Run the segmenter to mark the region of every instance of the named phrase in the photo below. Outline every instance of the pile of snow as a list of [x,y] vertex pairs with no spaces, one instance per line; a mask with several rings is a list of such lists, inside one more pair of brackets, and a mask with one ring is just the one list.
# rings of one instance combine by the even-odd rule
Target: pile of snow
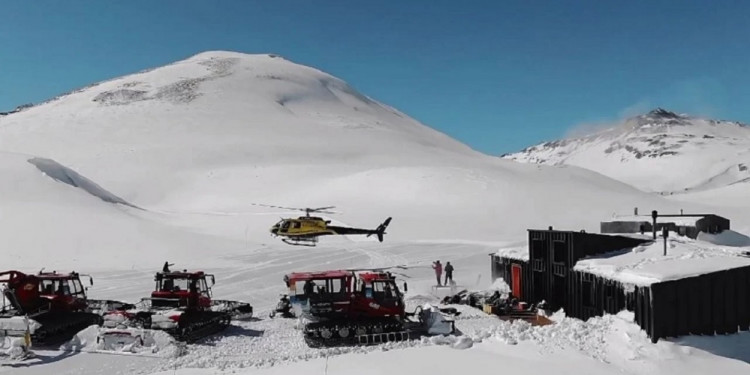
[[[327,352],[303,361],[277,364],[269,368],[225,368],[225,371],[241,375],[258,374],[262,375],[308,373],[349,374],[391,374],[395,375],[420,373],[451,374],[467,372],[480,373],[493,369],[519,374],[536,374],[540,372],[588,374],[649,374],[672,373],[697,374],[712,371],[744,373],[748,365],[740,360],[716,357],[697,346],[684,346],[665,340],[653,345],[646,335],[633,321],[632,313],[625,312],[593,318],[586,321],[568,318],[560,311],[551,317],[556,324],[545,326],[533,326],[523,321],[507,322],[485,315],[476,317],[467,311],[466,317],[457,320],[464,336],[439,336],[424,339],[415,346],[384,346],[376,350],[352,351],[345,347],[348,354]],[[215,373],[214,369],[191,368],[165,369],[153,374],[204,375]],[[743,333],[713,339],[715,347],[728,347],[730,343],[745,342],[750,334]]]
[[689,277],[729,269],[750,266],[750,258],[746,255],[749,248],[723,247],[700,241],[693,240],[686,237],[669,237],[667,241],[667,254],[664,256],[664,245],[663,240],[651,242],[632,248],[590,257],[580,260],[574,265],[574,270],[587,272],[628,284],[641,285],[649,285],[653,283]]
[[[171,336],[163,331],[128,328],[109,329],[100,327],[95,324],[79,332],[70,340],[59,347],[62,351],[82,352],[110,352],[114,354],[126,354],[165,358],[175,358],[185,354],[185,345],[178,342]],[[117,343],[118,340],[125,344]]]
[[488,289],[489,290],[494,291],[498,291],[502,293],[506,293],[511,291],[509,285],[501,278],[497,278],[493,283]]
[[29,349],[26,345],[25,339],[21,337],[0,336],[0,364],[4,361],[13,361],[22,359],[28,355],[29,355]]

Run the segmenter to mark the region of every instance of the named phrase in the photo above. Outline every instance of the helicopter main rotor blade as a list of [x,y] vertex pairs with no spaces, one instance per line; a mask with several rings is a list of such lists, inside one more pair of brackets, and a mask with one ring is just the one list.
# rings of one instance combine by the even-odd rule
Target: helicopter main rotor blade
[[251,203],[251,205],[267,207],[272,208],[276,208],[290,210],[305,211],[305,209],[296,208],[286,207],[271,205],[261,204]]
[[251,205],[283,209],[289,210],[300,211],[308,213],[315,212],[317,213],[336,214],[336,212],[323,211],[328,209],[335,208],[335,206],[322,207],[318,208],[297,208],[263,204],[251,203]]
[[309,209],[310,211],[321,212],[321,211],[331,209],[336,207],[334,206],[327,206],[329,207],[325,207],[315,208]]

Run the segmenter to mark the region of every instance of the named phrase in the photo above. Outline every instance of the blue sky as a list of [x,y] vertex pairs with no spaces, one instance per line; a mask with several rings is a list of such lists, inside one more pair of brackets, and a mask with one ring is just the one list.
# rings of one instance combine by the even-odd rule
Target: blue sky
[[440,1],[320,1],[298,0],[272,1],[51,1],[5,0],[0,3],[0,110],[7,110],[24,103],[37,102],[90,83],[173,62],[205,50],[231,50],[250,53],[278,53],[287,59],[324,70],[349,82],[354,88],[466,143],[480,151],[495,154],[513,151],[538,142],[562,137],[580,125],[605,123],[659,106],[678,111],[750,123],[750,30],[750,2],[737,1],[687,2],[663,1],[616,2],[598,1]]

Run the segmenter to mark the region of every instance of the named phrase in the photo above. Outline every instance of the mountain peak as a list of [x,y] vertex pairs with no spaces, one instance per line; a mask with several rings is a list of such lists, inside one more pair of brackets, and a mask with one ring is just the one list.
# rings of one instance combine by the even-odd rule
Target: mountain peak
[[679,119],[678,118],[684,117],[677,114],[671,111],[664,109],[660,107],[657,107],[657,108],[647,113],[646,116],[654,118]]
[[254,54],[234,51],[224,50],[208,50],[193,55],[185,60],[201,60],[223,58],[277,58],[285,60],[283,56],[277,54],[271,53],[264,53]]
[[649,112],[626,119],[622,125],[628,130],[633,130],[656,127],[674,125],[690,125],[693,118],[689,116],[676,113],[660,107],[657,107]]
[[747,165],[747,151],[750,147],[750,128],[737,122],[711,119],[673,112],[662,108],[656,108],[646,113],[628,118],[623,122],[591,134],[544,143],[526,148],[516,153],[503,155],[504,158],[518,161],[558,165],[572,165],[592,170],[649,192],[672,193],[707,190],[744,182],[750,182],[750,169]]

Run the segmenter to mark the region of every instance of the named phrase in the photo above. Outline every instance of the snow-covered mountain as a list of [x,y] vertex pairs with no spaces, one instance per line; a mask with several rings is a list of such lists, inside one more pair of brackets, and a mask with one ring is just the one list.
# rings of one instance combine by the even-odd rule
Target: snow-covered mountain
[[526,148],[519,152],[503,155],[503,158],[524,162],[554,165],[570,165],[589,169],[629,184],[648,192],[675,193],[704,191],[750,181],[750,127],[737,122],[713,120],[675,113],[659,108],[645,114],[629,118],[621,123],[585,136],[547,142]]
[[[244,214],[241,218],[223,216],[221,225],[198,224],[200,230],[213,234],[266,240],[274,217],[296,213],[274,211],[275,216],[251,216],[259,212],[251,202],[298,207],[336,206],[342,213],[333,218],[352,225],[375,226],[388,216],[394,216],[388,239],[466,239],[496,241],[507,235],[522,234],[527,227],[566,226],[596,230],[599,219],[616,211],[631,211],[635,205],[676,210],[677,206],[600,175],[576,168],[564,169],[521,164],[482,154],[356,91],[343,81],[316,69],[300,65],[274,55],[251,55],[229,52],[206,52],[163,67],[102,82],[0,118],[0,150],[50,158],[92,180],[128,202],[160,212]],[[178,225],[192,225],[189,220],[175,219]]]

